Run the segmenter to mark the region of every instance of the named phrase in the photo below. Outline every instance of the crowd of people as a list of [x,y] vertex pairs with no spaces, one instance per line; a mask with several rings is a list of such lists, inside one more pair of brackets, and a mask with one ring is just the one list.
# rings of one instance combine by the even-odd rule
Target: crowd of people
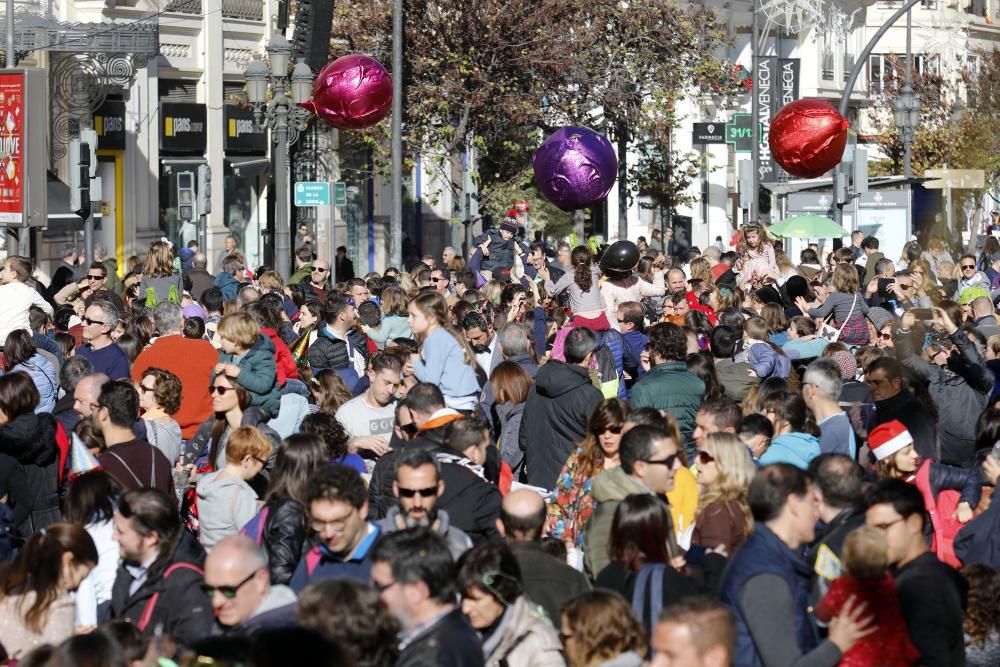
[[594,667],[853,666],[997,667],[1000,663],[1000,504],[992,503],[1000,470],[1000,348],[1000,243],[990,236],[981,254],[952,260],[944,244],[910,242],[898,260],[879,253],[879,240],[856,233],[841,248],[807,247],[796,266],[762,224],[747,224],[731,240],[676,256],[659,235],[592,248],[524,241],[514,215],[473,241],[467,261],[453,249],[358,278],[342,247],[332,262],[317,256],[304,229],[288,281],[269,267],[250,268],[231,237],[213,266],[195,244],[179,250],[163,239],[121,271],[100,247],[90,263],[71,248],[50,281],[24,257],[7,257],[0,278],[0,663],[24,666],[259,665]]

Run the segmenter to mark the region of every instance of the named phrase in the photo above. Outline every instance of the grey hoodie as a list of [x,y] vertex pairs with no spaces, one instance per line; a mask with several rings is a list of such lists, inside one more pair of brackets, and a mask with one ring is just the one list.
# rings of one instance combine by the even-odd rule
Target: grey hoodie
[[245,481],[231,476],[219,477],[222,471],[216,471],[199,478],[197,482],[197,502],[200,525],[200,540],[205,549],[209,550],[221,539],[237,532],[254,517],[258,510],[256,494]]

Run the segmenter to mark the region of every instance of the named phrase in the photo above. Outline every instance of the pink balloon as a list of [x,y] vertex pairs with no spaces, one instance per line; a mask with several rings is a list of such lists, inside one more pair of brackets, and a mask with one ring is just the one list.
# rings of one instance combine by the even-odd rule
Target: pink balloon
[[318,75],[313,85],[313,99],[299,105],[314,113],[336,128],[347,130],[363,129],[378,123],[389,113],[392,99],[392,78],[383,65],[373,58],[362,54],[348,54],[327,64]]

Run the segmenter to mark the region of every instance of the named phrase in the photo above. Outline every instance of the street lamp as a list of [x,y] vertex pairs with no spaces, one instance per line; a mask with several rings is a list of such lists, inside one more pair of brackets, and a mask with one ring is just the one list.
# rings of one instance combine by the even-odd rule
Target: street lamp
[[904,85],[896,99],[893,105],[893,116],[895,125],[901,136],[904,148],[903,169],[903,174],[906,179],[912,178],[912,145],[920,118],[921,110],[921,104],[919,98],[914,92],[910,85]]
[[289,77],[289,65],[291,57],[291,45],[281,33],[275,33],[266,47],[270,70],[255,53],[245,72],[248,100],[253,109],[256,125],[271,129],[275,195],[275,235],[274,246],[276,271],[286,279],[290,276],[291,249],[288,154],[290,145],[295,144],[301,131],[307,127],[310,116],[309,112],[298,105],[310,98],[313,75],[309,67],[300,58]]

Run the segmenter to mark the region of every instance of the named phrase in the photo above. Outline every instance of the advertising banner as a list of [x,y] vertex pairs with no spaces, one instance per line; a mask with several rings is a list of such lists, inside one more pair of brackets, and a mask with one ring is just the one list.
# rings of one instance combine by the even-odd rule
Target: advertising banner
[[25,95],[24,76],[22,72],[0,72],[0,224],[14,224],[19,225],[24,222],[25,208],[25,148],[24,144],[25,130]]
[[760,130],[759,153],[760,157],[759,176],[762,183],[775,180],[775,171],[777,167],[772,158],[768,142],[770,122],[778,107],[778,58],[765,56],[757,58],[757,70],[755,74],[757,81],[757,96],[761,126]]

